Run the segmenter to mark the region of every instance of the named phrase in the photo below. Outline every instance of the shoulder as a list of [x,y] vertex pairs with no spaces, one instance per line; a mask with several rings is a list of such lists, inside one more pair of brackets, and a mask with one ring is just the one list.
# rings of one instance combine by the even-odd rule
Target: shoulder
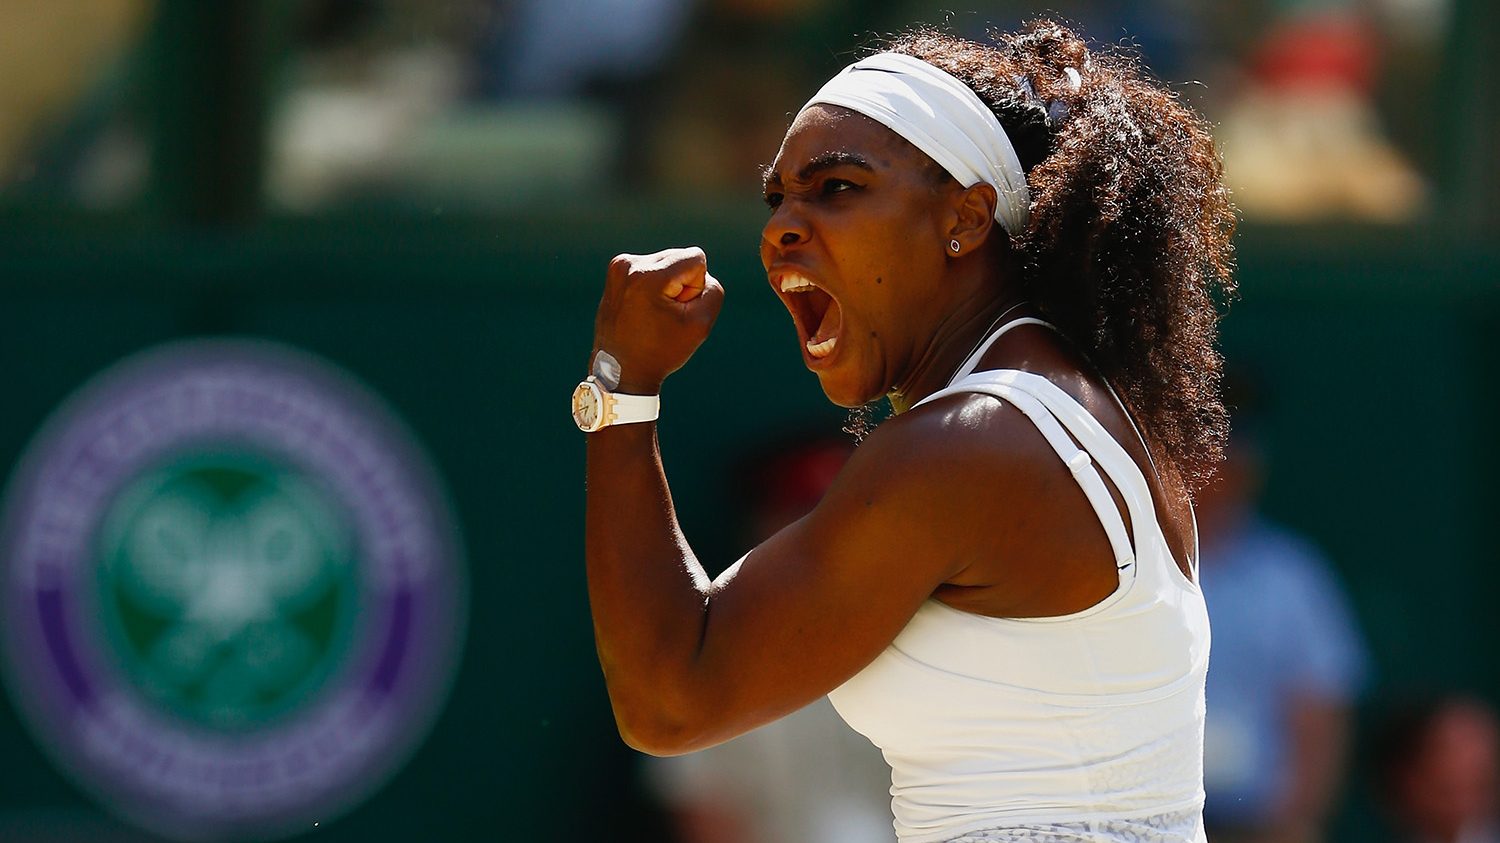
[[965,567],[976,558],[1014,555],[1036,542],[1035,524],[1059,522],[1064,514],[1053,512],[1075,484],[1068,470],[1025,415],[1009,403],[984,393],[964,393],[945,397],[883,422],[857,449],[819,509],[822,515],[864,524],[875,534],[888,534],[895,528],[910,546],[952,549],[955,567]]
[[901,485],[915,492],[960,492],[966,481],[993,481],[1001,477],[1023,485],[1026,477],[1064,467],[1031,421],[1011,403],[983,392],[965,392],[941,398],[884,421],[856,450],[847,470],[853,480],[867,477],[888,482],[900,478]]

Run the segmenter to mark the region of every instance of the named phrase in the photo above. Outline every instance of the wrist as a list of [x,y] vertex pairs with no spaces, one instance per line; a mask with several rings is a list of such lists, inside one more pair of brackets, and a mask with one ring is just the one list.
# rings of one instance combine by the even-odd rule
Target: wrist
[[622,377],[618,385],[613,391],[617,393],[631,395],[660,395],[663,379],[648,379],[632,378],[628,377]]
[[596,342],[595,350],[590,363],[590,373],[604,390],[618,394],[647,396],[659,394],[664,377],[642,376],[637,366],[624,366],[602,345]]
[[593,433],[614,425],[625,425],[655,421],[660,411],[659,391],[661,380],[627,376],[619,363],[606,349],[598,348],[593,356],[590,374],[574,389],[571,410],[575,424],[584,432]]

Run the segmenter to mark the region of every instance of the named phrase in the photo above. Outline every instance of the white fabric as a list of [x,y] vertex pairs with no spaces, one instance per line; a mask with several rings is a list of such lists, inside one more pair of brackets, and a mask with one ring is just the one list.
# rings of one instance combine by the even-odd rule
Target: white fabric
[[1102,843],[1180,843],[1184,838],[1182,829],[1198,827],[1198,811],[1180,811],[1148,817],[1123,820],[1100,820],[991,828],[965,834],[945,843]]
[[[964,391],[995,396],[1029,417],[1080,482],[1109,538],[1121,577],[1114,593],[1093,607],[1067,616],[1030,619],[998,619],[963,612],[929,599],[883,654],[828,696],[845,720],[881,748],[892,769],[894,827],[902,843],[935,843],[960,839],[1063,841],[1075,840],[1195,843],[1202,840],[1204,691],[1210,636],[1202,593],[1177,565],[1158,524],[1149,486],[1134,460],[1075,399],[1039,375],[1011,370],[968,373],[977,357],[955,376],[955,383],[921,403]],[[1097,473],[1107,475],[1125,500],[1129,529]]]
[[1012,236],[1023,232],[1031,199],[1020,160],[998,119],[970,87],[941,69],[914,57],[893,53],[884,53],[854,62],[827,82],[802,109],[821,103],[848,108],[882,123],[932,158],[966,188],[983,181],[995,187],[998,196],[995,218]]

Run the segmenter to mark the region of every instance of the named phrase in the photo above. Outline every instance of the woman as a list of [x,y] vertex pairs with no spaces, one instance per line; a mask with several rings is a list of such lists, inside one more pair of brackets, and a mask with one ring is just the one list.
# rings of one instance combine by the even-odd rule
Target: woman
[[[1207,619],[1197,587],[1191,492],[1216,463],[1227,422],[1217,391],[1215,290],[1230,293],[1232,212],[1206,125],[1126,60],[1094,54],[1068,29],[1041,22],[986,46],[920,30],[836,75],[796,117],[764,182],[771,213],[759,246],[769,281],[796,323],[805,361],[832,402],[854,408],[886,395],[897,414],[869,435],[815,511],[765,541],[711,584],[679,531],[656,445],[654,395],[708,333],[724,295],[694,248],[614,259],[596,321],[594,375],[575,393],[575,414],[588,430],[587,571],[599,653],[620,731],[633,747],[656,754],[686,753],[751,729],[828,694],[847,721],[882,748],[893,769],[893,811],[900,840],[1201,840],[1203,683],[1208,647]],[[609,427],[594,410],[605,391],[624,395]]]

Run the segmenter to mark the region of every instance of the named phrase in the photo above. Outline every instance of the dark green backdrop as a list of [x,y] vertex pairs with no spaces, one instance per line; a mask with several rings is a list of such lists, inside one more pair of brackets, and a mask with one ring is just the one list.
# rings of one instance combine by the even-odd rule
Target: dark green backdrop
[[[594,656],[582,568],[583,442],[565,413],[568,395],[585,364],[602,268],[611,254],[698,241],[729,291],[725,311],[710,341],[664,391],[661,439],[688,535],[717,559],[731,553],[722,468],[745,442],[807,422],[838,427],[843,414],[828,407],[797,356],[789,321],[765,286],[754,251],[760,218],[753,208],[616,207],[501,223],[460,220],[265,225],[227,233],[13,224],[0,233],[0,363],[8,381],[0,421],[0,463],[10,465],[50,410],[83,381],[125,354],[177,337],[224,333],[272,338],[319,353],[359,376],[390,401],[426,442],[450,488],[467,544],[472,603],[465,657],[450,701],[429,740],[402,773],[363,806],[308,838],[326,840],[541,840],[563,831],[607,833],[612,840],[662,839],[632,777],[633,759],[615,737]],[[1314,247],[1253,230],[1241,239],[1243,297],[1226,321],[1226,348],[1266,372],[1278,394],[1267,426],[1273,448],[1269,507],[1319,540],[1335,559],[1352,592],[1375,654],[1382,688],[1462,685],[1495,697],[1497,551],[1491,535],[1500,455],[1493,440],[1500,292],[1495,252],[1426,234],[1332,233]],[[5,701],[0,717],[0,811],[96,810],[48,765]]]

